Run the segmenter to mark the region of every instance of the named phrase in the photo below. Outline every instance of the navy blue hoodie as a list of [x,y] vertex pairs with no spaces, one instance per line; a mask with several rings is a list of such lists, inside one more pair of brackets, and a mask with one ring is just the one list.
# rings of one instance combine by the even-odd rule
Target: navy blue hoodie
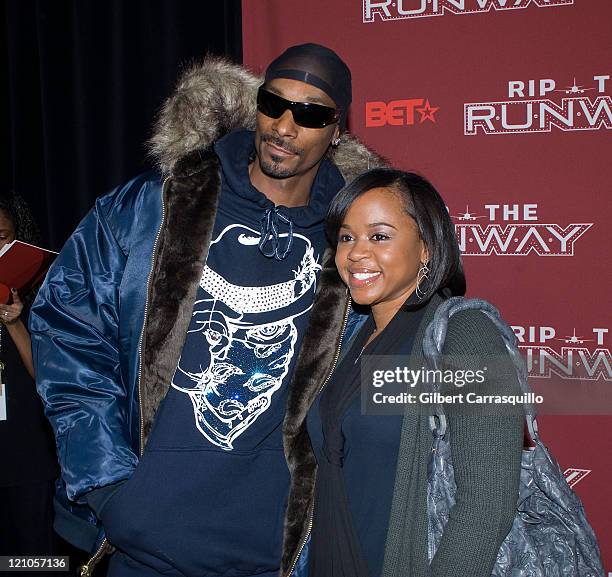
[[[135,559],[160,571],[189,576],[276,577],[279,568],[289,475],[283,451],[282,432],[289,383],[308,320],[325,245],[324,218],[330,201],[344,183],[337,168],[325,159],[319,167],[308,206],[295,208],[277,207],[249,183],[248,162],[253,156],[253,132],[234,132],[223,138],[214,146],[223,169],[222,190],[209,253],[195,301],[187,337],[170,390],[161,405],[143,457],[132,478],[115,493],[103,510],[102,521],[121,518],[121,526],[110,530],[115,545]],[[262,236],[270,240],[261,248]],[[270,255],[276,245],[277,257]]]

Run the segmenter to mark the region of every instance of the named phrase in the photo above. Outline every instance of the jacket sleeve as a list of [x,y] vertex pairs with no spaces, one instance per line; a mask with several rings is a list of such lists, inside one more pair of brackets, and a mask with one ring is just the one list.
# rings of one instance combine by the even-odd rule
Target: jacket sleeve
[[125,187],[100,198],[69,239],[51,267],[32,308],[30,324],[38,391],[55,434],[59,460],[69,499],[83,503],[86,492],[129,478],[138,461],[131,438],[128,420],[130,397],[120,372],[118,338],[119,316],[119,289],[127,257],[128,248],[125,233],[117,234],[118,222],[124,231],[134,204],[125,202]]
[[[510,530],[514,519],[519,489],[524,417],[521,406],[510,412],[507,406],[497,409],[488,407],[489,414],[454,414],[452,409],[446,410],[456,486],[455,505],[450,509],[449,520],[431,565],[431,577],[449,577],[459,575],[474,577],[490,577],[501,544]],[[443,354],[460,360],[466,370],[476,370],[488,366],[489,371],[494,368],[476,394],[521,394],[514,367],[497,328],[483,313],[475,310],[458,312],[449,322]]]

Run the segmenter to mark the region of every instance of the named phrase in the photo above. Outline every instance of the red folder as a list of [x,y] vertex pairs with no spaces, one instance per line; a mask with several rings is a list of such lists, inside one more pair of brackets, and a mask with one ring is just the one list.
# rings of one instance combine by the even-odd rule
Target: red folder
[[34,286],[43,278],[57,253],[17,240],[4,246],[0,252],[0,302],[5,303],[9,301],[11,287],[17,289],[23,298],[30,290]]

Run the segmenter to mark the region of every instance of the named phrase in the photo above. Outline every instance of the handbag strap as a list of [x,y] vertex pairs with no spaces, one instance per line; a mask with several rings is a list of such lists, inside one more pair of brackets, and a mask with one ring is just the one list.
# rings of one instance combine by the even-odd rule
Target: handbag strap
[[[527,378],[527,368],[518,348],[516,337],[512,330],[502,319],[498,310],[490,303],[481,299],[467,299],[463,297],[452,297],[439,304],[433,319],[427,327],[423,341],[423,352],[428,363],[435,369],[439,368],[449,320],[456,313],[466,310],[478,310],[487,315],[499,331],[515,368],[520,388],[527,398],[531,390]],[[430,417],[430,427],[435,437],[443,437],[446,432],[447,422],[441,405],[437,404],[434,407],[434,412]],[[526,419],[529,432],[534,442],[539,439],[537,422],[535,416],[535,411],[532,404],[524,402]]]

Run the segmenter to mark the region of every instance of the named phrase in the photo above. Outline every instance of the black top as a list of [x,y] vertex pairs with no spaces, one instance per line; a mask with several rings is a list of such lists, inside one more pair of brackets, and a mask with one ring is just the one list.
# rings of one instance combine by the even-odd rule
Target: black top
[[[319,467],[317,479],[309,575],[319,577],[376,577],[381,574],[395,479],[396,466],[403,415],[383,416],[361,414],[360,375],[360,354],[365,343],[375,327],[374,320],[370,317],[359,332],[349,350],[322,393],[313,405],[308,416],[308,430]],[[415,334],[425,308],[398,312],[382,333],[365,348],[363,354],[372,355],[410,354]]]
[[[3,463],[0,469],[0,486],[4,487],[21,485],[28,482],[54,479],[58,473],[55,449],[51,428],[43,413],[43,405],[36,391],[35,384],[24,366],[17,349],[4,325],[0,325],[1,337],[0,358],[4,364],[1,378],[7,399],[7,420],[0,420],[0,453]],[[22,315],[22,322],[27,323],[26,315]]]

